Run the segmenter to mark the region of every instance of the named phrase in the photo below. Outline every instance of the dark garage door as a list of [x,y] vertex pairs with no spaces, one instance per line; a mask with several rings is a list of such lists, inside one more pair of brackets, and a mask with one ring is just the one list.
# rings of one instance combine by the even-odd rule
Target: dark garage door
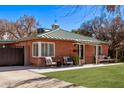
[[24,65],[24,48],[0,48],[0,66],[19,66]]

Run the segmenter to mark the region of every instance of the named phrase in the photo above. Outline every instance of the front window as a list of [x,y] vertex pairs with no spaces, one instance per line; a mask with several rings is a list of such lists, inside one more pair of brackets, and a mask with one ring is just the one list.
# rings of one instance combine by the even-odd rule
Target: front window
[[33,49],[33,56],[38,56],[38,43],[33,43],[33,47],[32,45]]
[[[39,52],[37,56],[42,57],[44,57],[51,56],[51,57],[55,55],[55,49],[54,51],[55,45],[56,44],[49,42],[37,42],[38,46],[38,49]],[[34,57],[34,53],[38,50],[35,49],[33,49],[33,55]],[[35,42],[33,45],[34,47]]]
[[41,56],[54,56],[54,44],[52,43],[41,43]]

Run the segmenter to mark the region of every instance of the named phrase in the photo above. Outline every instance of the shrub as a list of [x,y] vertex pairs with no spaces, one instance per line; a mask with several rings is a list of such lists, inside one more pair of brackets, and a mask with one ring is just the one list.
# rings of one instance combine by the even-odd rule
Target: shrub
[[79,65],[79,61],[80,57],[78,56],[73,56],[72,59],[73,57],[74,65]]

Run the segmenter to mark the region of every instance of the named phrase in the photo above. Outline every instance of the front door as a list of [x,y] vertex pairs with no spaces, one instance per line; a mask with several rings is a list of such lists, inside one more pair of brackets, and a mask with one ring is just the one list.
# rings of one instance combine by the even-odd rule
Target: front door
[[84,49],[83,45],[80,45],[80,52],[81,50],[80,54],[80,58],[83,59],[84,55]]
[[80,58],[80,60],[84,60],[85,58],[85,49],[84,51],[85,47],[84,45],[78,45],[78,54]]

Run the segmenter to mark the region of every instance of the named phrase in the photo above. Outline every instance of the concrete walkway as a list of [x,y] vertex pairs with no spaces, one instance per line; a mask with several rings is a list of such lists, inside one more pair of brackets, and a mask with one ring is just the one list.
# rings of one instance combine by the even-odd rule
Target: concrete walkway
[[80,69],[84,68],[88,68],[99,67],[106,66],[117,65],[124,64],[124,63],[110,63],[108,64],[86,64],[82,66],[76,66],[64,67],[60,67],[56,68],[56,67],[42,68],[42,67],[34,69],[30,69],[28,70],[36,73],[43,73],[54,72],[59,71],[72,70]]
[[52,78],[49,78],[43,75],[35,73],[25,70],[19,70],[15,71],[12,71],[0,72],[0,88],[83,88],[80,86],[78,86],[74,84],[67,82]]

